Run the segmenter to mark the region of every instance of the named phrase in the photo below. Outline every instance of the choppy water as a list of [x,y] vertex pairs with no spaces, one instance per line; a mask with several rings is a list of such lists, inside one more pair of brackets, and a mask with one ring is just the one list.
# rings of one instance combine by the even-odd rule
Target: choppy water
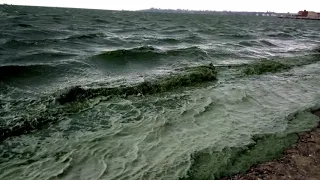
[[320,22],[271,18],[180,14],[166,14],[30,7],[0,6],[0,13],[0,154],[0,180],[69,179],[115,179],[211,179],[245,171],[249,166],[278,156],[281,150],[297,140],[295,133],[312,129],[319,120],[309,112],[320,107],[320,49]]

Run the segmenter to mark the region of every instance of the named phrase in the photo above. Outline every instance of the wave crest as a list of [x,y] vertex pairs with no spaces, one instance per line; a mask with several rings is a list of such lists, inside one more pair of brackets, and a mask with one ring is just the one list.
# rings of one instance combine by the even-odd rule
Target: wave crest
[[152,46],[143,46],[139,47],[130,49],[122,49],[111,51],[104,52],[93,57],[94,58],[96,58],[104,60],[131,60],[129,59],[135,60],[139,60],[149,59],[151,60],[156,58],[167,57],[165,58],[172,57],[178,57],[203,56],[207,56],[207,53],[203,50],[197,47],[191,47],[178,49],[174,49],[165,51],[158,49]]
[[270,72],[274,73],[283,70],[290,69],[291,67],[290,65],[281,63],[281,62],[269,60],[265,60],[257,62],[248,65],[248,67],[244,69],[243,73],[247,75],[260,74],[261,74],[265,73]]
[[86,99],[94,98],[98,96],[103,96],[118,95],[122,96],[135,95],[139,94],[144,95],[164,92],[171,90],[182,87],[193,86],[200,83],[211,81],[216,79],[216,75],[217,73],[215,68],[211,63],[210,65],[204,66],[192,67],[184,69],[181,73],[176,74],[153,81],[149,82],[144,82],[140,84],[134,86],[124,87],[106,88],[86,89],[80,86],[74,87],[68,90],[57,97],[57,101],[63,104],[71,102],[80,101]]

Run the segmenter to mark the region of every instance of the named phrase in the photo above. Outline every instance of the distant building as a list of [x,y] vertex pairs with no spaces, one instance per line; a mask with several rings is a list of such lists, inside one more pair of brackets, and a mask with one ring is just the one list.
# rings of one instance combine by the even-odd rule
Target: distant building
[[318,14],[316,12],[312,11],[308,11],[308,17],[311,18],[318,18]]
[[309,11],[303,10],[305,11],[299,11],[297,15],[297,17],[302,17],[315,18],[319,18],[319,15],[320,13],[317,13],[313,11]]
[[305,11],[299,11],[297,15],[298,16],[303,17],[307,17],[308,15],[308,11],[304,10]]
[[289,14],[288,14],[284,16],[279,16],[279,18],[283,18],[296,19],[314,20],[320,20],[320,13],[318,13],[313,11],[309,11],[303,10],[305,11],[300,11],[296,14],[295,15]]

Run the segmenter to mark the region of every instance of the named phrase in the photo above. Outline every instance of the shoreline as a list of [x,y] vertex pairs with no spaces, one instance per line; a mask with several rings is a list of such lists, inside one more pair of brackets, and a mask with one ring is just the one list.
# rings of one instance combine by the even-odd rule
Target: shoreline
[[[284,151],[283,155],[279,158],[257,165],[253,166],[244,174],[240,174],[222,178],[219,179],[221,180],[280,180],[292,179],[299,180],[303,179],[310,180],[315,180],[320,179],[320,121],[317,127],[310,131],[305,132],[299,134],[299,138],[298,142],[294,144]],[[312,112],[317,115],[320,119],[320,109]]]
[[280,16],[277,18],[286,19],[297,19],[301,20],[299,19],[304,20],[314,20],[317,21],[315,20],[320,20],[320,18],[316,18],[302,17],[284,17],[286,16],[282,17]]

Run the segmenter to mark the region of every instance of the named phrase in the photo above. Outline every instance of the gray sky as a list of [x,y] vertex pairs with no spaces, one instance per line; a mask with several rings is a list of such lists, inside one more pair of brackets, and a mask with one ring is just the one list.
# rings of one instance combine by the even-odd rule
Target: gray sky
[[1,3],[24,5],[52,6],[63,7],[93,8],[96,9],[106,9],[119,10],[123,9],[128,10],[132,10],[147,9],[152,7],[159,8],[181,9],[204,10],[221,10],[244,11],[264,11],[287,12],[295,12],[306,9],[307,10],[320,12],[320,0],[303,0],[305,1],[297,0],[191,0],[156,0],[158,1],[150,0],[0,0],[0,4]]

